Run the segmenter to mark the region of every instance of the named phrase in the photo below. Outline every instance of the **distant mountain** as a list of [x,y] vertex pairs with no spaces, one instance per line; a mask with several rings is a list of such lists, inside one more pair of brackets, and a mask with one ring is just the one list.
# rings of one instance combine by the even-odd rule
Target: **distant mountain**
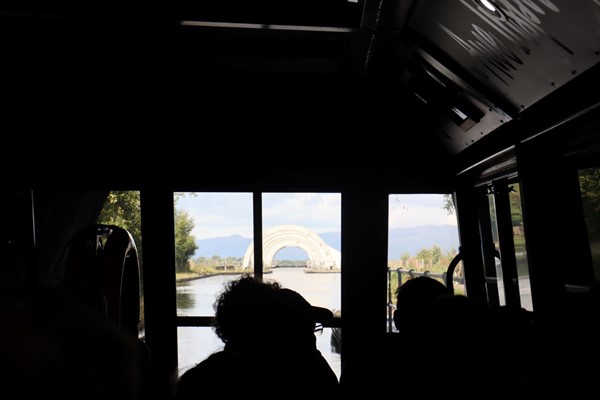
[[421,249],[430,248],[434,245],[438,246],[445,252],[453,249],[458,250],[459,244],[457,227],[453,225],[428,225],[411,228],[399,228],[390,230],[388,248],[388,260],[399,260],[402,254],[407,253],[413,256],[417,254]]
[[196,242],[198,248],[193,258],[204,257],[209,258],[215,255],[222,257],[243,257],[248,247],[252,242],[252,238],[247,238],[240,235],[234,235],[227,237],[221,237],[198,240]]
[[[404,252],[414,255],[423,248],[430,248],[434,245],[438,246],[445,252],[453,248],[457,250],[459,245],[457,228],[453,225],[427,225],[411,228],[399,228],[390,230],[389,237],[388,259],[398,260]],[[204,257],[210,258],[215,255],[222,257],[243,257],[248,247],[252,243],[252,239],[237,235],[231,236],[197,240],[198,249],[193,258]],[[303,250],[297,247],[286,247],[278,252],[275,258],[279,260],[304,260],[308,257]],[[339,231],[319,234],[325,243],[341,252],[341,239]]]

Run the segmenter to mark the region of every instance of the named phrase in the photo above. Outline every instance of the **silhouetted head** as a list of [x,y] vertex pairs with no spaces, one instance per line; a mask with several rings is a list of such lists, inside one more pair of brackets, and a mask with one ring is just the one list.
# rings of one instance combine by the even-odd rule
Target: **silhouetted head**
[[428,321],[426,325],[430,326],[433,332],[436,336],[453,336],[459,328],[471,318],[478,316],[484,309],[474,300],[464,295],[456,295],[444,295],[440,297],[432,303],[431,316],[431,321]]
[[417,329],[421,326],[426,312],[436,300],[443,296],[447,296],[451,294],[444,284],[433,278],[425,276],[419,276],[406,281],[398,289],[396,293],[396,309],[394,312],[394,322],[397,329],[401,332]]
[[[283,287],[276,281],[263,281],[250,275],[242,275],[228,282],[214,303],[215,315],[215,331],[225,344],[224,350],[214,353],[184,374],[178,383],[178,394],[189,393],[195,398],[196,392],[201,393],[207,385],[226,390],[230,393],[266,395],[270,393],[291,393],[295,395],[332,394],[337,392],[339,385],[338,378],[316,346],[315,324],[334,317],[330,310],[313,306],[297,292]],[[255,384],[267,379],[269,386]],[[197,382],[206,382],[202,386]]]
[[262,311],[273,295],[274,291],[280,288],[279,282],[267,281],[262,282],[249,275],[242,275],[238,278],[227,282],[224,289],[218,297],[213,305],[216,319],[214,329],[219,338],[225,343],[238,340],[238,336],[242,340],[248,332],[254,332],[260,329]]
[[273,346],[292,344],[296,349],[310,347],[315,349],[315,339],[314,332],[315,324],[333,318],[333,314],[330,310],[318,307],[314,307],[303,297],[293,290],[284,288],[276,281],[261,281],[250,275],[243,275],[236,279],[228,282],[224,290],[217,299],[214,305],[216,316],[215,331],[224,343],[239,346],[252,341],[255,346],[258,341]]

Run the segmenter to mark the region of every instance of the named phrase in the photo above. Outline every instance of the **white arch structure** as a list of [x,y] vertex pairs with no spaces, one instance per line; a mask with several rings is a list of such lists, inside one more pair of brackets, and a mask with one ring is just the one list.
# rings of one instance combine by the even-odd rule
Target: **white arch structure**
[[[309,258],[307,265],[308,269],[337,269],[341,267],[341,253],[335,249],[329,246],[313,231],[304,227],[296,225],[287,224],[274,227],[266,231],[263,236],[263,263],[266,268],[271,267],[273,259],[279,250],[285,247],[298,247],[304,250],[307,254]],[[242,267],[247,268],[253,266],[254,254],[254,242],[252,242],[247,249],[243,258]]]

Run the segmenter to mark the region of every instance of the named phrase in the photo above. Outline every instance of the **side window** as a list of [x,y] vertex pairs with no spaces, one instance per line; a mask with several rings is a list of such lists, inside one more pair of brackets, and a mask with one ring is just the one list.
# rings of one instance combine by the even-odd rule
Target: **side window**
[[[180,375],[213,352],[221,349],[224,345],[212,330],[211,320],[214,315],[213,304],[226,282],[243,273],[259,274],[266,280],[272,279],[302,294],[311,304],[330,309],[341,317],[341,193],[261,193],[257,203],[255,193],[186,192],[174,194],[175,208],[175,222],[177,302],[177,316],[183,318],[194,318],[195,323],[178,327],[178,358]],[[317,346],[339,377],[341,372],[339,330],[326,326],[317,337]],[[260,254],[256,254],[254,235],[257,222],[262,232]],[[262,260],[262,269],[255,265],[256,255]],[[263,218],[256,221],[257,214]]]
[[517,269],[518,283],[521,306],[527,310],[532,311],[533,307],[531,295],[531,286],[529,278],[529,272],[525,239],[521,201],[521,196],[520,185],[514,182],[512,189],[509,193],[510,208],[514,249]]
[[[388,305],[387,332],[396,331],[392,317],[395,306],[395,294],[398,286],[407,280],[417,276],[427,275],[445,283],[446,279],[446,272],[451,262],[458,253],[459,241],[457,222],[454,207],[450,195],[438,194],[390,194],[388,206],[389,211],[388,252],[388,282],[387,289]],[[453,280],[454,291],[458,294],[465,294],[464,278],[461,261],[454,271]]]
[[504,305],[509,304],[518,305],[528,310],[533,311],[530,283],[522,213],[520,187],[518,183],[514,181],[509,182],[502,180],[491,185],[488,193],[491,236],[497,256],[495,260],[495,277],[497,285],[499,304]]
[[253,200],[252,193],[180,192],[174,194],[176,296],[178,317],[204,317],[204,325],[178,326],[178,357],[179,373],[181,374],[212,353],[221,349],[223,344],[213,331],[211,325],[211,319],[214,315],[213,304],[226,282],[243,273],[253,274],[253,267],[243,263],[244,255],[253,240]]
[[594,276],[596,281],[600,281],[600,168],[588,168],[579,170],[579,180],[585,220],[589,240],[589,244],[594,268]]
[[[311,304],[329,309],[338,317],[342,316],[341,299],[341,193],[262,193],[263,259],[265,277],[272,278],[278,281],[284,286],[299,292]],[[325,327],[317,337],[317,346],[334,371],[339,379],[341,374],[341,357],[340,328]]]

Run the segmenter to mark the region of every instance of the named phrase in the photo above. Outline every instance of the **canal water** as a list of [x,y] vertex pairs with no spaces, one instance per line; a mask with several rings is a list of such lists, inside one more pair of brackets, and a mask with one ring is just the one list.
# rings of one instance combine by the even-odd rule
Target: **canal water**
[[[263,275],[265,280],[273,279],[279,282],[282,286],[297,291],[313,305],[328,308],[334,311],[341,309],[341,273],[310,273],[304,272],[304,268],[294,267],[279,267],[273,269],[271,273]],[[179,316],[214,316],[213,304],[227,281],[233,279],[238,275],[217,275],[209,277],[178,283],[177,290],[177,312]],[[181,374],[212,353],[223,348],[223,344],[210,327],[178,327],[178,349],[179,373]],[[341,369],[341,357],[331,346],[331,329],[325,328],[322,334],[317,337],[317,346],[336,374],[339,380]]]

